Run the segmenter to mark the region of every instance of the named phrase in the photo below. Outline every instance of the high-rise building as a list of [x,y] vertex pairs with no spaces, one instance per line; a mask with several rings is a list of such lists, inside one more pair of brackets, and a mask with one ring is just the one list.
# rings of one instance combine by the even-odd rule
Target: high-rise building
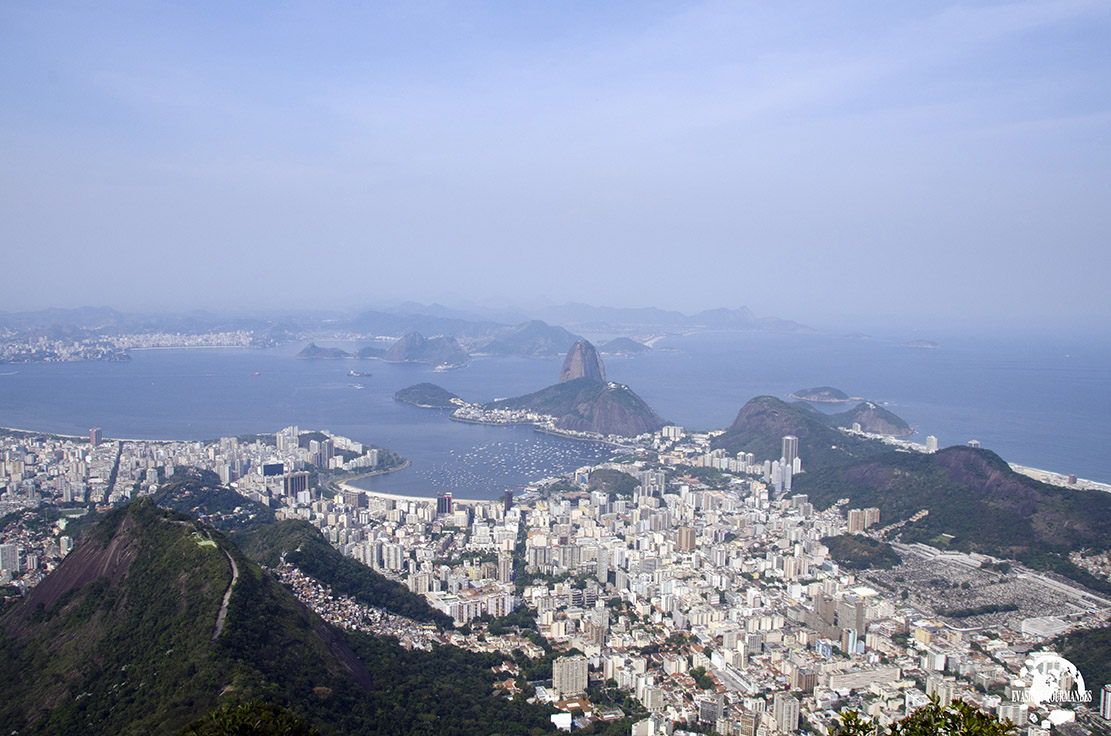
[[695,543],[696,537],[695,530],[691,527],[680,527],[677,531],[677,543],[680,551],[686,552],[691,551],[695,548]]
[[103,440],[102,433],[102,429],[95,427],[90,429],[90,443],[93,448],[97,447]]
[[935,453],[938,449],[938,440],[936,436],[931,435],[926,437],[926,451],[929,453]]
[[1100,710],[1100,715],[1106,720],[1111,721],[1111,684],[1105,684],[1102,689],[1101,693]]
[[788,693],[780,692],[775,694],[774,701],[773,716],[779,729],[787,734],[798,730],[800,705],[799,701]]
[[288,474],[283,478],[284,492],[284,496],[296,498],[297,495],[308,490],[309,478],[309,473],[302,471]]
[[788,466],[793,467],[794,461],[799,455],[799,441],[797,436],[787,435],[782,438],[782,458],[785,459]]
[[452,494],[448,492],[437,494],[437,515],[450,515],[452,512]]
[[511,508],[513,504],[513,493],[511,489],[506,489],[503,495],[503,511],[508,513]]
[[698,700],[699,721],[705,724],[716,724],[717,720],[722,717],[723,705],[723,697],[719,692],[712,695],[703,695]]
[[15,544],[4,544],[0,546],[0,569],[8,571],[12,573],[16,573],[21,571],[20,559],[21,555],[21,550],[19,546]]
[[497,578],[499,582],[506,583],[511,582],[513,573],[513,561],[511,556],[507,554],[500,554],[498,560],[498,565]]
[[572,656],[557,659],[552,662],[553,674],[553,688],[561,698],[582,693],[586,691],[588,672],[588,662],[584,656]]

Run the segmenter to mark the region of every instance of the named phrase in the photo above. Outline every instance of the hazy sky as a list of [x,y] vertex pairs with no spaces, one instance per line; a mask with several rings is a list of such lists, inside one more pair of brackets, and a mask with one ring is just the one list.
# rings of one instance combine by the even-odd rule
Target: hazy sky
[[1109,321],[1111,306],[1111,4],[1104,0],[1005,2],[452,2],[399,3],[0,2],[0,233],[5,277],[0,310],[95,304],[124,308],[353,307],[389,299],[504,304],[570,301],[686,310],[747,304],[756,312],[807,321],[841,315],[1040,316]]

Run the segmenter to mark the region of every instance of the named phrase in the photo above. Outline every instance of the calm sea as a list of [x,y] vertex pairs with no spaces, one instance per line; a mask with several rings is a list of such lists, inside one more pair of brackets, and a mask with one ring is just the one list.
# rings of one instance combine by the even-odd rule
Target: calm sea
[[[488,427],[451,422],[441,413],[392,401],[394,391],[422,380],[437,383],[467,399],[483,401],[531,392],[555,381],[561,363],[514,358],[478,358],[465,369],[436,374],[429,366],[385,364],[377,361],[309,361],[293,359],[301,344],[272,350],[160,350],[135,352],[130,363],[82,363],[0,366],[0,425],[80,435],[97,425],[110,437],[193,439],[272,431],[294,423],[304,429],[326,429],[398,452],[414,462],[410,469],[360,482],[370,489],[426,496],[448,489],[461,497],[493,497],[532,478],[598,461],[606,451],[596,445],[539,435],[524,427]],[[907,348],[894,341],[753,333],[704,333],[661,340],[651,354],[630,358],[605,357],[608,377],[630,385],[666,419],[694,429],[725,428],[747,400],[762,393],[784,397],[801,388],[826,384],[885,404],[924,435],[936,434],[942,446],[976,439],[1008,460],[1106,482],[1111,478],[1111,345],[1061,338],[1036,340],[941,340],[937,350]],[[371,377],[348,377],[350,369],[373,372]]]

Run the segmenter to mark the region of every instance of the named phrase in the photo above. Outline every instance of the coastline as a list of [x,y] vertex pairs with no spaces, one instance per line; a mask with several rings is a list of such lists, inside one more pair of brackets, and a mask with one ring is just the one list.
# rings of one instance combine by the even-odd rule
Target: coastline
[[260,346],[242,345],[191,345],[187,346],[153,346],[133,347],[125,348],[126,352],[139,351],[164,350],[193,350],[216,349],[268,349]]
[[[407,461],[401,466],[383,471],[378,471],[349,477],[341,481],[335,481],[334,484],[339,490],[360,493],[379,500],[416,502],[435,504],[438,499],[434,496],[419,496],[368,490],[351,484],[352,482],[362,478],[391,473],[407,467],[411,464]],[[501,499],[489,499],[485,500],[460,498],[452,496],[452,504],[475,505],[485,503],[498,503]]]

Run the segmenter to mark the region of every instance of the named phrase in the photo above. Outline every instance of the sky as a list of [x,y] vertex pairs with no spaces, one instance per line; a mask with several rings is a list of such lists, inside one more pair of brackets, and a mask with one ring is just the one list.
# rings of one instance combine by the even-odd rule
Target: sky
[[139,310],[316,308],[351,309],[392,300],[522,306],[576,302],[695,311],[724,305],[806,322],[882,315],[898,319],[1111,322],[1111,3],[1101,0],[990,2],[273,2],[0,2],[0,242],[3,246],[2,311],[97,305]]

